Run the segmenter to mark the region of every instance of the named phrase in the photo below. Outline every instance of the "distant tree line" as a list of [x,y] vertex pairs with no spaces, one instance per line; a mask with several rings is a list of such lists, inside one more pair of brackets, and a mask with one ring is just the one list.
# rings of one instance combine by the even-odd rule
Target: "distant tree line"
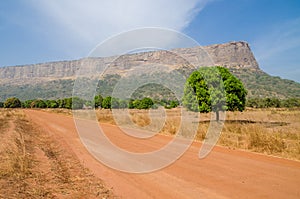
[[146,97],[141,99],[126,99],[126,100],[110,97],[112,96],[103,97],[100,95],[96,95],[93,101],[84,100],[77,97],[52,100],[35,99],[22,101],[15,97],[8,98],[5,102],[0,102],[0,108],[58,108],[75,109],[92,108],[115,109],[123,109],[127,108],[132,109],[143,109],[158,108],[158,106],[163,106],[168,109],[174,108],[179,106],[179,101],[169,100],[155,100]]
[[[181,103],[178,101],[161,99],[163,100],[154,100],[150,98],[136,99],[130,99],[124,100],[110,97],[112,96],[103,97],[100,95],[96,95],[93,101],[89,101],[78,98],[78,97],[53,100],[47,100],[37,99],[22,101],[15,97],[9,98],[4,102],[0,102],[0,108],[60,108],[73,109],[92,108],[115,109],[122,109],[126,108],[133,109],[143,109],[158,108],[158,106],[162,106],[167,109],[177,108]],[[246,107],[255,108],[289,108],[300,107],[300,98],[281,99],[275,98],[252,98],[247,100]]]
[[[129,99],[125,100],[111,97],[112,96],[103,97],[100,95],[96,95],[93,101],[89,101],[78,98],[78,97],[53,100],[47,100],[37,99],[21,101],[15,97],[9,98],[4,102],[0,102],[0,108],[52,108],[81,109],[85,107],[90,108],[116,109],[122,109],[126,108],[133,109],[143,109],[158,108],[158,106],[162,106],[168,109],[175,108],[180,105],[180,101],[161,99],[163,100],[154,100],[150,98],[136,99]],[[257,108],[287,108],[300,107],[300,99],[298,98],[283,99],[273,98],[252,98],[247,100],[246,107]]]
[[247,107],[256,108],[287,108],[300,107],[300,98],[279,99],[277,98],[252,98],[247,100],[246,105]]

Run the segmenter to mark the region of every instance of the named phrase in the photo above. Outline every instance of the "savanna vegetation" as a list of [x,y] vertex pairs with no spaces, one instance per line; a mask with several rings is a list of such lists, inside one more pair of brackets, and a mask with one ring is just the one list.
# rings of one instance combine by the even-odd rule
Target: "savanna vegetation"
[[[132,99],[122,99],[114,98],[108,95],[97,94],[91,102],[77,97],[72,98],[52,99],[48,100],[38,99],[28,100],[22,101],[15,97],[9,98],[0,103],[0,107],[9,108],[48,108],[60,110],[91,108],[96,108],[99,121],[107,123],[115,124],[111,109],[124,109],[128,107],[131,120],[139,126],[146,127],[151,123],[161,120],[161,118],[150,118],[148,109],[156,109],[160,115],[159,105],[164,107],[167,114],[166,122],[160,132],[164,134],[173,135],[177,132],[181,121],[180,109],[175,107],[182,105],[191,110],[201,112],[201,116],[196,139],[200,141],[204,140],[212,113],[209,112],[228,111],[239,111],[237,112],[227,112],[225,124],[218,144],[232,148],[241,149],[263,153],[294,159],[300,160],[300,133],[300,114],[300,98],[281,98],[277,97],[257,98],[246,98],[246,90],[242,82],[230,73],[227,69],[219,67],[209,68],[203,68],[192,73],[188,79],[185,88],[185,94],[182,101],[175,100],[169,95],[165,98],[158,100],[142,95],[134,94],[138,98]],[[223,88],[225,92],[225,96],[217,90],[208,85],[220,85],[219,76],[223,81]],[[112,84],[107,84],[107,90],[116,80],[117,76],[111,76],[107,79]],[[2,127],[7,126],[5,118],[0,119]],[[217,99],[222,101],[213,101],[211,96],[218,96]],[[213,70],[218,70],[219,77],[215,76]],[[156,84],[151,84],[150,87],[155,88]],[[55,111],[58,112],[68,113],[68,111]],[[191,116],[190,120],[195,120]]]

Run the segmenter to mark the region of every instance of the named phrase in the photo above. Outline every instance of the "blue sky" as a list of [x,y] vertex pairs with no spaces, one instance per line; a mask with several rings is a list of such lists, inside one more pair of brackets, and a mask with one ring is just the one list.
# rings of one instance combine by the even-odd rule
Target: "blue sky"
[[52,61],[76,59],[84,57],[100,42],[113,35],[136,28],[145,27],[164,27],[183,32],[197,41],[202,45],[206,45],[234,41],[248,41],[262,69],[272,75],[294,80],[300,83],[300,0],[169,0],[113,0],[109,1],[93,0],[12,0],[0,2],[0,66],[5,66],[36,63]]

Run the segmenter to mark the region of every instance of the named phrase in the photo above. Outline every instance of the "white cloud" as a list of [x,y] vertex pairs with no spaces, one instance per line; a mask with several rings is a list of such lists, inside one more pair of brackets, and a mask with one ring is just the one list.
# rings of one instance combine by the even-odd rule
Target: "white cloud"
[[39,15],[53,25],[54,30],[48,29],[50,31],[54,32],[67,40],[73,39],[72,40],[80,43],[84,46],[88,46],[95,45],[108,37],[134,28],[145,27],[161,27],[173,29],[180,31],[187,27],[193,18],[210,0],[130,0],[85,0],[46,0],[42,1],[38,0],[31,0],[31,5],[38,11]]

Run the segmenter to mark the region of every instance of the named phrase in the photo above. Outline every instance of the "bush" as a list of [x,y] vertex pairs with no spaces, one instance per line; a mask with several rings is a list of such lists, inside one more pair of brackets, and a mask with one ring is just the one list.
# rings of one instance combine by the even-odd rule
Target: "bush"
[[20,108],[22,104],[20,100],[18,98],[14,97],[10,98],[8,98],[4,103],[4,107],[7,108]]
[[35,100],[27,100],[23,102],[22,105],[23,108],[32,108],[31,105],[31,103]]
[[42,100],[40,99],[36,99],[38,100],[33,100],[30,105],[31,108],[47,108],[47,104]]
[[55,100],[47,100],[45,103],[47,104],[47,108],[58,108],[59,106],[58,102]]
[[147,109],[151,108],[154,104],[153,100],[149,98],[144,98],[141,100],[137,99],[133,101],[130,101],[129,104],[129,108],[143,109]]
[[163,106],[167,109],[169,109],[176,108],[179,104],[179,102],[177,101],[172,100],[168,102],[167,102],[165,106]]

